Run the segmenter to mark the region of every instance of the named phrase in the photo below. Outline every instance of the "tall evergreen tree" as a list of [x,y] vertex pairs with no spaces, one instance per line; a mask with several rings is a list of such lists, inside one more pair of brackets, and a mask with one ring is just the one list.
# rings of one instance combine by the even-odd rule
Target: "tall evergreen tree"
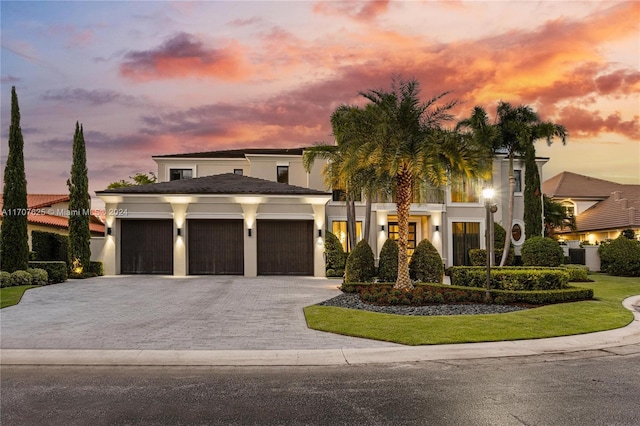
[[1,228],[1,269],[10,272],[27,269],[29,252],[27,226],[27,185],[24,164],[24,156],[23,151],[24,143],[20,125],[20,115],[17,95],[14,86],[12,90],[11,111],[11,120],[8,143],[9,151],[4,173],[3,206],[3,218]]
[[543,236],[543,220],[542,211],[543,205],[539,172],[535,159],[535,149],[532,143],[526,149],[524,161],[525,165],[524,211],[524,219],[525,235],[526,239],[537,236]]
[[91,255],[90,248],[90,231],[89,227],[90,205],[90,198],[88,190],[88,181],[86,159],[86,152],[82,126],[76,123],[76,127],[73,144],[73,159],[70,179],[66,180],[70,193],[69,211],[70,209],[69,224],[70,254],[71,260],[75,268],[89,268]]

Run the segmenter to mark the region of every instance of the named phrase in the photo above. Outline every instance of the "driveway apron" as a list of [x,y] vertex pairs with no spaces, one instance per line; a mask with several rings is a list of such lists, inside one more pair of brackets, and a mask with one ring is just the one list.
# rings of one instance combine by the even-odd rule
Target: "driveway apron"
[[112,276],[70,281],[64,283],[28,290],[19,304],[0,310],[0,346],[4,349],[143,349],[166,350],[241,350],[320,349],[396,347],[400,345],[331,334],[308,329],[302,308],[339,295],[338,281],[319,278],[299,277],[266,277],[250,278],[231,276],[170,277],[160,276]]

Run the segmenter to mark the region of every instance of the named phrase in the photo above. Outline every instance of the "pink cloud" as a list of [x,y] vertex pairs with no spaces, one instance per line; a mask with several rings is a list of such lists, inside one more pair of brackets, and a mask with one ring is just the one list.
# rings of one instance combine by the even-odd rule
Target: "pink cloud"
[[592,137],[597,135],[602,132],[618,133],[626,136],[632,139],[636,139],[640,138],[640,116],[635,115],[632,120],[623,120],[618,112],[602,118],[599,111],[591,111],[573,106],[569,106],[562,109],[559,113],[559,120],[567,127],[572,137]]
[[375,0],[355,1],[354,0],[341,2],[331,1],[318,1],[312,10],[316,13],[332,16],[346,16],[352,19],[365,22],[370,21],[387,12],[389,4],[389,0]]
[[124,61],[120,67],[120,72],[123,77],[136,81],[147,81],[161,79],[169,79],[191,77],[200,77],[218,79],[228,81],[240,81],[247,78],[253,73],[252,68],[244,58],[244,49],[235,41],[228,42],[224,46],[217,48],[208,47],[195,36],[185,33],[179,33],[168,40],[158,48],[146,51],[135,51],[127,53]]

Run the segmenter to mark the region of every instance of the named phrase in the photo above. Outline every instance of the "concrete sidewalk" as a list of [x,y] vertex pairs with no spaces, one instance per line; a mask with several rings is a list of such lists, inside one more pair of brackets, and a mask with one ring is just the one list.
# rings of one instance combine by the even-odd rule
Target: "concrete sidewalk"
[[640,353],[640,295],[625,300],[624,306],[634,312],[634,322],[621,329],[575,336],[519,341],[411,347],[384,342],[340,336],[308,329],[301,308],[338,295],[337,282],[324,279],[279,277],[248,279],[240,277],[191,277],[182,279],[158,277],[103,277],[90,280],[70,282],[28,291],[20,304],[0,311],[1,327],[0,364],[9,365],[230,366],[257,365],[336,365],[470,359],[557,354],[578,355],[583,352],[603,351],[605,355],[623,355]]

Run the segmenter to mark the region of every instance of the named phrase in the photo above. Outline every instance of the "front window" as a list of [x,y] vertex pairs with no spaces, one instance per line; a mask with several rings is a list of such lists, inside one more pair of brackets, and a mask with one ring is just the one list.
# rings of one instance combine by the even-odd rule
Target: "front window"
[[566,217],[570,217],[575,216],[575,207],[573,203],[569,202],[563,202],[561,205],[564,211]]
[[[342,245],[344,252],[348,251],[348,246],[349,238],[347,230],[347,221],[334,221],[332,224],[332,233],[338,238]],[[358,221],[356,224],[356,238],[359,242],[362,238],[362,222]]]
[[453,249],[453,266],[470,266],[469,249],[480,249],[480,224],[477,222],[453,222],[452,225]]
[[521,193],[522,191],[522,170],[514,170],[515,187],[514,192],[517,193]]
[[243,175],[243,169],[234,169],[234,174],[239,175]]
[[289,167],[287,166],[277,166],[277,182],[282,183],[288,184],[289,182]]
[[189,179],[193,177],[193,170],[191,169],[170,169],[170,179],[171,181],[184,179]]
[[451,185],[451,201],[454,203],[478,203],[480,191],[478,181],[462,177],[460,178],[453,178]]
[[[408,224],[409,229],[408,236],[408,242],[407,253],[409,257],[411,257],[416,247],[417,240],[416,225],[415,221]],[[399,240],[399,227],[397,222],[388,222],[388,238],[397,241]]]

